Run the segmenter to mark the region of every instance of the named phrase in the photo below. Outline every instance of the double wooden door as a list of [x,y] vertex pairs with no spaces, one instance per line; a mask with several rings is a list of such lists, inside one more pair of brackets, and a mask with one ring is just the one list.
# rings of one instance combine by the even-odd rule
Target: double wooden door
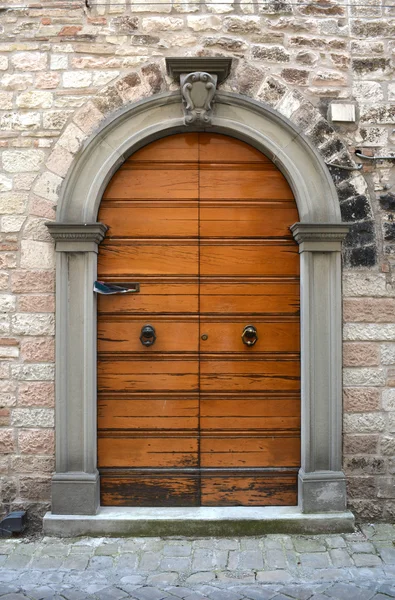
[[[296,505],[296,482],[300,456],[299,270],[298,249],[288,229],[299,218],[292,192],[282,174],[267,157],[241,141],[217,134],[187,133],[167,137],[143,147],[128,159],[111,180],[103,196],[98,219],[110,227],[99,253],[98,279],[108,282],[139,282],[140,293],[98,297],[98,462],[101,475],[102,505],[148,506],[245,505]],[[145,347],[140,339],[143,326],[154,327],[156,338],[153,344]],[[256,329],[258,340],[252,345],[245,344],[255,337],[242,339],[243,329],[250,325]]]

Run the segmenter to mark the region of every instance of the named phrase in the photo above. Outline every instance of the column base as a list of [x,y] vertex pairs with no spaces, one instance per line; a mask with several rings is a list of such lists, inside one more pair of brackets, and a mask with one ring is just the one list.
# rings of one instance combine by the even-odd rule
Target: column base
[[71,472],[65,473],[55,473],[52,480],[52,514],[57,515],[96,515],[99,509],[100,501],[99,473]]
[[346,511],[346,479],[343,471],[319,471],[306,473],[301,468],[298,478],[298,493],[300,510],[304,513],[322,513],[334,511]]

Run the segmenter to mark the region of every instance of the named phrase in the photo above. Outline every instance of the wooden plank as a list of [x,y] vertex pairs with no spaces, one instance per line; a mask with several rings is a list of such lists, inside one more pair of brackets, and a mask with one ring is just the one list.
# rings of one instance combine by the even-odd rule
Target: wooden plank
[[250,391],[273,390],[300,390],[300,366],[298,360],[290,361],[267,361],[247,360],[243,361],[237,360],[205,360],[202,358],[200,365],[200,382],[202,391],[235,391],[239,392]]
[[241,394],[240,396],[228,399],[224,398],[219,399],[206,397],[203,395],[200,401],[200,414],[201,418],[214,417],[224,417],[237,418],[237,422],[233,424],[236,428],[239,418],[248,417],[271,417],[280,415],[283,416],[300,416],[300,404],[299,399],[296,395],[292,398],[266,399],[250,397]]
[[110,228],[106,235],[107,239],[120,238],[182,237],[198,237],[198,205],[197,201],[190,202],[188,206],[170,201],[146,202],[111,202],[107,201],[101,206],[100,218]]
[[200,162],[220,163],[225,162],[263,163],[272,164],[269,158],[252,146],[240,140],[228,136],[212,133],[199,133],[199,154]]
[[155,390],[160,391],[165,390],[193,391],[198,389],[198,373],[199,365],[197,360],[168,360],[152,361],[148,356],[146,360],[124,360],[98,361],[98,391],[120,391],[124,390],[137,391]]
[[120,476],[107,474],[102,472],[100,485],[101,491],[101,506],[144,506],[155,507],[170,506],[174,507],[195,506],[200,505],[200,483],[199,478],[190,475],[178,474],[173,475],[145,474],[140,473]]
[[138,430],[143,429],[150,430],[163,429],[168,430],[177,429],[182,430],[199,428],[199,401],[197,397],[193,398],[174,399],[171,393],[159,399],[152,399],[141,394],[141,399],[98,399],[98,429],[131,429]]
[[300,308],[300,293],[298,281],[288,282],[267,282],[242,280],[238,282],[208,281],[202,280],[200,287],[200,308],[201,314],[212,313],[227,314],[225,313],[254,314],[283,314],[298,315]]
[[171,167],[171,165],[167,168],[158,168],[152,169],[153,165],[143,168],[140,162],[140,169],[137,164],[131,168],[121,168],[114,176],[108,185],[104,193],[103,198],[108,199],[112,198],[119,199],[128,198],[143,199],[173,199],[177,198],[186,199],[198,199],[198,172],[197,165],[193,166],[186,165],[182,168]]
[[271,166],[262,165],[262,168],[253,170],[251,168],[242,170],[235,169],[234,165],[229,165],[227,169],[220,165],[212,165],[212,168],[208,165],[201,165],[199,172],[199,187],[201,199],[246,199],[293,200],[293,193],[283,175],[276,169],[272,169]]
[[201,243],[200,252],[200,271],[202,275],[220,275],[229,276],[242,275],[246,276],[255,275],[298,275],[299,264],[298,245],[274,243],[252,243],[246,241],[244,245],[231,243],[218,245],[212,242]]
[[[262,322],[262,317],[258,319],[250,319],[249,323],[229,322],[224,321],[218,322],[208,321],[202,316],[200,324],[200,330],[202,334],[208,335],[208,339],[200,342],[200,350],[203,352],[241,352],[249,357],[258,352],[300,352],[300,327],[299,322]],[[254,346],[249,347],[244,344],[242,338],[242,333],[245,325],[253,324],[257,330],[258,340]]]
[[98,259],[98,270],[101,277],[120,275],[124,274],[128,276],[149,275],[198,275],[198,241],[183,242],[154,242],[150,243],[135,242],[128,244],[113,243],[103,244]]
[[[98,295],[98,314],[123,314],[121,315],[141,313],[149,315],[156,313],[197,313],[199,304],[198,299],[198,280],[181,282],[179,283],[169,282],[164,279],[152,282],[144,278],[139,278],[140,288],[140,292],[136,294],[126,294],[106,296]],[[111,277],[113,283],[127,281],[134,281],[129,277],[119,279]],[[97,278],[104,277],[100,271]]]
[[198,133],[180,133],[182,134],[170,135],[157,140],[153,143],[148,144],[130,156],[127,160],[125,164],[137,162],[155,161],[156,162],[169,162],[169,156],[174,163],[188,161],[197,162],[199,156]]
[[211,203],[215,206],[208,205],[202,201],[200,209],[200,236],[205,237],[230,237],[235,238],[266,237],[276,237],[276,236],[293,239],[289,226],[298,220],[298,213],[294,204],[289,202],[267,203],[261,202],[257,205],[242,200],[232,203],[223,201],[223,205],[219,203]]
[[197,436],[182,437],[178,434],[174,437],[154,437],[147,434],[143,437],[113,437],[109,435],[106,437],[98,436],[98,463],[100,467],[193,467],[198,465],[198,440]]
[[110,317],[106,319],[102,317],[98,325],[98,352],[112,352],[116,353],[127,352],[142,352],[146,353],[167,352],[197,352],[199,345],[199,326],[197,318],[195,322],[179,322],[176,317],[168,321],[150,319],[149,324],[153,326],[157,336],[154,345],[145,348],[140,341],[141,330],[147,323],[147,319],[127,320],[126,317],[120,320],[115,320]]
[[297,467],[300,463],[300,438],[297,434],[293,437],[248,437],[248,430],[245,437],[238,436],[214,437],[214,433],[207,436],[202,435],[200,442],[200,463],[202,467],[240,468],[253,467]]
[[280,473],[263,475],[259,473],[249,474],[244,474],[234,473],[223,473],[213,476],[202,474],[201,481],[201,506],[208,506],[291,506],[297,504],[297,477],[295,473],[286,474]]

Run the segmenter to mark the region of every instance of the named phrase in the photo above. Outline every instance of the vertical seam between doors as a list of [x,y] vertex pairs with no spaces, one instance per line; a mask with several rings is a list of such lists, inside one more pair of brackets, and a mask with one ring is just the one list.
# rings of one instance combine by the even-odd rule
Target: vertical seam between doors
[[198,192],[198,465],[199,491],[198,495],[199,499],[199,506],[202,506],[202,490],[201,467],[201,305],[200,307],[201,299],[200,270],[201,272],[200,262],[201,242],[200,244],[201,234],[201,220],[200,183],[200,133],[198,133]]

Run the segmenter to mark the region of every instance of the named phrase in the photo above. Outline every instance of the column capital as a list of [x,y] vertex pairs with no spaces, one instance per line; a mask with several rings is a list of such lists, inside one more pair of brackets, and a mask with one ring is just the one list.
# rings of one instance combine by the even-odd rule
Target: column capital
[[298,222],[293,224],[290,228],[295,240],[299,245],[299,251],[341,252],[341,244],[348,232],[350,227],[348,223],[308,223]]
[[102,223],[68,223],[46,222],[46,225],[52,237],[56,243],[55,249],[59,252],[87,252],[92,251],[97,252],[97,247],[104,238],[108,227]]

